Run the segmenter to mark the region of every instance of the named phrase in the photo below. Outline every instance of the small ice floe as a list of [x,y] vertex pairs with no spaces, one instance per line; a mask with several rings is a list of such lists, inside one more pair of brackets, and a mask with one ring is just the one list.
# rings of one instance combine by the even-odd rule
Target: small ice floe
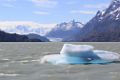
[[15,61],[16,62],[25,63],[29,63],[41,61],[38,59],[33,59],[33,57],[29,56],[22,58]]
[[46,63],[57,64],[103,64],[110,63],[116,61],[120,61],[120,54],[113,52],[101,50],[94,50],[94,47],[90,45],[76,45],[68,44],[64,44],[64,45],[61,51],[60,50],[60,54],[46,55],[45,56],[41,58],[41,63],[45,63],[48,62]]

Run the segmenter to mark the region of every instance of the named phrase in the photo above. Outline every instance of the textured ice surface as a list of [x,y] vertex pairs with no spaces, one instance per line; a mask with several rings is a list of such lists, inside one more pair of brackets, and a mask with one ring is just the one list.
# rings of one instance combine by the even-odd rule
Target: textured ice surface
[[61,51],[60,50],[60,55],[62,55],[66,56],[64,55],[68,56],[72,56],[72,57],[74,56],[79,57],[77,56],[81,56],[81,54],[89,53],[90,55],[94,55],[92,54],[91,54],[94,48],[93,46],[87,45],[76,45],[68,44],[64,44],[64,45]]

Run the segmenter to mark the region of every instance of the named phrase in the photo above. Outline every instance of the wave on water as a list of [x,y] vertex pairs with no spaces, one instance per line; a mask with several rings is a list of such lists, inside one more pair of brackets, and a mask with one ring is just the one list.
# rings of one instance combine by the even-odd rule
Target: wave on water
[[3,51],[3,49],[0,49],[0,51]]
[[38,59],[34,59],[31,57],[22,57],[24,58],[14,59],[10,59],[6,58],[0,59],[0,63],[17,63],[15,62],[20,63],[26,63],[37,62],[41,61]]
[[40,60],[38,59],[34,59],[33,57],[29,56],[27,57],[25,57],[14,61],[14,62],[27,63],[36,62]]
[[9,73],[0,73],[0,77],[14,77],[19,76],[19,74]]
[[3,63],[10,62],[10,59],[4,58],[6,59],[0,59],[0,63]]

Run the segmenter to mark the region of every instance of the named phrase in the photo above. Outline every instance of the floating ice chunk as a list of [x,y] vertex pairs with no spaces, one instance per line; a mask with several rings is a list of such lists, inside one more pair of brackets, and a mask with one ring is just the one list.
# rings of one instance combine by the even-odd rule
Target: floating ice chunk
[[95,47],[88,45],[76,45],[68,44],[64,44],[64,45],[61,51],[60,50],[60,55],[66,56],[64,55],[69,56],[77,56],[75,57],[81,56],[81,54],[89,53],[93,53],[92,52],[94,48]]
[[100,50],[93,50],[94,48],[93,46],[87,45],[79,45],[65,44],[62,49],[60,53],[60,54],[47,55],[45,56],[41,59],[41,63],[46,63],[44,62],[55,64],[96,64],[105,63],[109,63],[115,61],[119,61],[120,59],[120,54],[112,52]]

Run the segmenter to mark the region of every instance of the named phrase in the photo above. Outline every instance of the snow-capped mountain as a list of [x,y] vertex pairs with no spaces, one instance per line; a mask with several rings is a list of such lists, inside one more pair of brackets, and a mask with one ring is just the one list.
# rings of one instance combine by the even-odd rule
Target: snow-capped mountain
[[45,34],[45,32],[44,28],[40,27],[36,28],[32,28],[31,26],[23,25],[18,25],[13,28],[8,28],[4,31],[12,33],[24,34],[33,33],[43,35]]
[[34,34],[44,35],[52,29],[55,25],[56,24],[40,24],[35,22],[31,22],[27,21],[29,22],[25,21],[26,22],[22,21],[15,21],[17,22],[13,21],[8,22],[6,21],[2,21],[4,22],[0,22],[0,29],[6,32],[11,33],[23,34],[36,33]]
[[83,24],[79,22],[75,22],[74,20],[72,21],[71,21],[67,23],[66,22],[59,24],[56,25],[46,36],[53,39],[58,39],[60,41],[77,41],[78,40],[77,36],[79,35],[80,31],[83,26]]
[[117,20],[115,21],[120,20],[120,0],[113,0],[109,7],[105,10],[101,11],[98,11],[97,15],[96,16],[98,20],[98,21],[102,21],[106,19],[107,20]]
[[98,11],[95,17],[90,20],[83,28],[81,31],[80,36],[80,41],[118,41],[120,38],[119,34],[120,36],[120,0],[113,0],[111,4],[110,4],[108,8],[102,11]]

